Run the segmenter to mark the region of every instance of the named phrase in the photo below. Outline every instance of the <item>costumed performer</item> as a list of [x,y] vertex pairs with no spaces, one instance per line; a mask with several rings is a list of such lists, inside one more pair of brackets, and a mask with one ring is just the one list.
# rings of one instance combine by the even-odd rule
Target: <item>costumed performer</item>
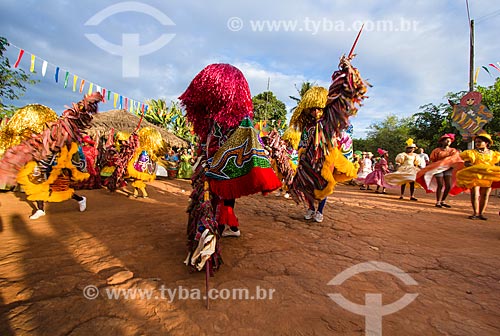
[[410,200],[415,201],[419,200],[414,196],[416,175],[418,171],[419,161],[418,155],[414,152],[417,147],[411,138],[406,141],[407,145],[404,153],[400,153],[396,156],[395,161],[398,167],[394,173],[389,173],[384,176],[386,183],[390,186],[400,186],[401,192],[399,199],[403,199],[406,187],[406,183],[410,185]]
[[[186,111],[186,115],[198,137],[198,163],[192,178],[193,191],[190,196],[189,214],[187,227],[188,253],[185,263],[198,270],[204,269],[211,274],[221,265],[220,239],[221,231],[239,236],[238,221],[234,213],[234,200],[239,197],[260,191],[269,192],[277,189],[281,184],[273,171],[249,119],[253,114],[253,106],[249,86],[244,76],[238,68],[228,64],[211,64],[198,73],[185,91],[179,98]],[[228,230],[228,226],[233,228]]]
[[448,195],[456,196],[467,189],[456,186],[456,173],[464,167],[463,160],[461,159],[459,150],[450,147],[451,143],[455,140],[455,134],[449,133],[441,136],[438,141],[439,146],[432,151],[429,158],[431,163],[424,168],[418,171],[416,178],[416,182],[424,188],[427,193],[436,192],[436,207],[450,208],[451,206],[446,201]]
[[133,195],[137,199],[140,190],[143,198],[147,198],[148,194],[146,190],[146,183],[153,181],[156,177],[156,170],[157,162],[162,151],[164,151],[164,143],[160,132],[154,128],[150,127],[143,127],[138,132],[139,148],[136,149],[133,158],[128,162],[127,177],[125,178],[132,180],[131,186],[134,188]]
[[97,161],[99,154],[99,152],[96,146],[96,142],[88,135],[85,135],[82,139],[82,149],[84,156],[86,160],[86,171],[90,174],[89,178],[84,181],[77,186],[77,189],[98,189],[102,187],[101,182],[101,177]]
[[[39,134],[48,127],[49,123],[57,121],[58,117],[56,112],[48,107],[40,104],[30,104],[18,109],[14,114],[0,129],[0,159],[6,151],[6,150],[19,144],[24,141],[29,139],[33,135]],[[9,189],[14,186],[4,184],[0,185],[0,189]]]
[[384,177],[389,172],[388,165],[388,160],[387,162],[389,156],[388,151],[380,148],[378,148],[377,151],[380,156],[380,160],[375,164],[374,171],[366,176],[365,183],[367,186],[372,185],[376,185],[377,187],[375,193],[379,193],[380,186],[382,189],[382,194],[386,194],[386,185]]
[[45,215],[44,202],[62,202],[69,199],[77,200],[80,211],[85,211],[86,207],[86,197],[77,195],[70,186],[70,182],[81,182],[89,178],[90,174],[86,173],[86,166],[85,157],[82,157],[78,144],[73,142],[69,148],[65,145],[57,152],[50,156],[45,160],[29,162],[22,168],[17,177],[17,181],[23,188],[27,196],[27,200],[36,202],[36,211],[29,219],[37,219]]
[[479,219],[484,220],[488,219],[484,215],[488,202],[491,189],[500,187],[500,167],[495,165],[500,161],[500,152],[494,151],[489,149],[493,142],[491,136],[484,131],[475,136],[474,141],[475,149],[467,150],[459,154],[464,161],[465,167],[456,173],[457,185],[471,190],[471,203],[473,211],[472,215],[467,218],[471,219]]
[[[25,186],[25,190],[32,199],[38,201],[53,201],[58,202],[73,197],[74,193],[69,186],[70,179],[79,180],[89,175],[80,173],[76,168],[76,164],[82,169],[85,165],[84,153],[79,151],[77,143],[81,143],[82,131],[89,127],[93,114],[97,112],[97,105],[102,99],[102,94],[94,92],[65,110],[60,118],[48,126],[42,133],[35,135],[15,146],[8,149],[0,161],[0,183],[12,184],[17,180]],[[79,196],[75,196],[81,211],[86,209],[86,198]],[[39,166],[41,164],[45,167],[47,179],[45,181]],[[37,214],[34,219],[44,215],[38,207]],[[57,163],[53,166],[54,162],[53,157],[57,157]],[[53,162],[47,165],[42,162]]]
[[[295,200],[305,200],[309,206],[304,218],[313,219],[317,222],[323,222],[323,210],[327,196],[332,193],[337,182],[347,181],[355,178],[357,173],[353,164],[343,154],[340,148],[339,140],[342,131],[349,126],[349,117],[357,113],[358,107],[364,98],[368,84],[361,77],[357,69],[351,65],[351,61],[354,56],[351,49],[350,55],[341,57],[338,69],[332,75],[332,83],[328,90],[321,87],[313,87],[305,93],[294,112],[289,125],[302,131],[304,148],[300,149],[297,171],[289,188]],[[315,207],[315,201],[319,201],[318,208]]]

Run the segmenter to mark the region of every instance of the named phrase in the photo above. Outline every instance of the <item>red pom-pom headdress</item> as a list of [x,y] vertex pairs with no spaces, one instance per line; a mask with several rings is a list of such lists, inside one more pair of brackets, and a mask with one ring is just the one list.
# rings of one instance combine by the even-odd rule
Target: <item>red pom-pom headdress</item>
[[235,67],[229,64],[211,64],[204,68],[192,81],[187,89],[179,98],[186,110],[188,119],[193,125],[195,133],[200,136],[202,141],[206,138],[210,130],[211,124],[208,120],[214,120],[225,130],[236,127],[244,117],[252,117],[253,106],[249,86],[242,72]]

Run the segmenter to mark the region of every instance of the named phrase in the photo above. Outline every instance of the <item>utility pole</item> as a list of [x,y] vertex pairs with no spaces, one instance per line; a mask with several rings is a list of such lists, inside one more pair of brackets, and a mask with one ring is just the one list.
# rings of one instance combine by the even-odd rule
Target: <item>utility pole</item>
[[[474,90],[474,20],[470,19],[472,20],[469,20],[470,28],[470,54],[469,73],[469,92],[475,91]],[[473,142],[472,138],[468,144],[468,149],[474,149],[474,140]]]
[[474,90],[474,20],[470,20],[470,54],[469,75],[469,92],[475,91]]

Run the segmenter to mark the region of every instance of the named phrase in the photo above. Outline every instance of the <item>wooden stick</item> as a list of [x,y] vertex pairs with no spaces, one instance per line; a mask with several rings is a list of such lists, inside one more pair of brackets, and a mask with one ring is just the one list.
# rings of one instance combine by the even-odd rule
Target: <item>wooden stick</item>
[[364,26],[364,22],[362,26],[359,31],[356,38],[350,51],[348,55],[348,57],[349,59],[352,55],[354,51],[354,50],[359,38]]
[[208,259],[205,265],[206,273],[206,308],[208,311],[209,307],[209,286],[210,268],[211,266],[210,259]]

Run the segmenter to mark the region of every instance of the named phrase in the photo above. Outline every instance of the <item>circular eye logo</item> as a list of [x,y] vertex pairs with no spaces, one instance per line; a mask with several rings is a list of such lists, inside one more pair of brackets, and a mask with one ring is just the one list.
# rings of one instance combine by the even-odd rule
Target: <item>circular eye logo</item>
[[[154,41],[140,46],[140,34],[134,33],[124,33],[122,36],[122,45],[114,44],[104,39],[98,34],[84,34],[87,39],[97,46],[113,55],[117,55],[122,57],[122,77],[139,77],[139,60],[140,56],[150,54],[158,50],[167,44],[174,38],[175,34],[162,34]],[[143,3],[130,1],[118,3],[107,7],[103,9],[90,18],[85,24],[87,26],[96,26],[109,17],[124,12],[134,12],[146,14],[154,18],[161,24],[165,26],[171,26],[175,24],[168,16],[154,7]]]
[[[328,296],[340,306],[349,311],[359,315],[365,316],[365,334],[372,336],[382,335],[382,317],[386,315],[392,314],[404,308],[416,299],[419,294],[413,293],[411,294],[407,293],[397,301],[386,305],[382,305],[382,294],[375,294],[369,293],[365,294],[365,304],[361,305],[347,300],[341,293],[328,294]],[[366,262],[355,265],[343,271],[328,282],[328,285],[340,285],[348,279],[354,276],[365,272],[376,271],[390,274],[401,280],[405,285],[419,285],[414,279],[402,270],[397,267],[384,262],[371,261],[373,262]]]

